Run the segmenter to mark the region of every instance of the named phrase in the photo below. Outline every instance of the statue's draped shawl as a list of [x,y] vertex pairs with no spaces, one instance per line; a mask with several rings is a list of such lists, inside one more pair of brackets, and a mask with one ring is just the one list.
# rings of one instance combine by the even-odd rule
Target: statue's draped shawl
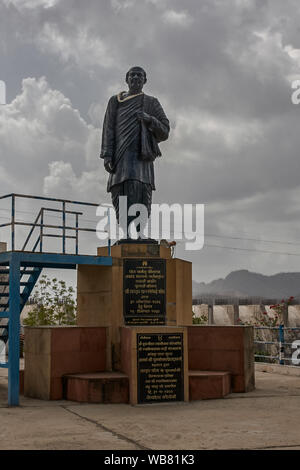
[[130,99],[122,101],[119,101],[119,104],[116,116],[115,137],[116,142],[113,163],[116,167],[124,152],[130,147],[131,144],[139,138],[140,132],[141,127],[140,122],[137,117],[137,112],[142,109],[143,99],[143,95],[139,95]]
[[[137,111],[142,110],[151,115],[151,122],[148,128],[153,135],[157,143],[167,139],[169,132],[169,122],[160,104],[156,98],[144,94],[140,94],[133,97],[129,97],[122,100],[122,95],[113,96],[109,101],[104,119],[102,137],[101,158],[110,157],[115,171],[109,177],[107,190],[110,191],[112,186],[123,182],[129,179],[136,179],[142,182],[150,184],[153,190],[155,188],[153,162],[144,162],[139,159],[140,155],[141,124],[137,117]],[[157,144],[156,156],[153,159],[157,156],[162,156]]]

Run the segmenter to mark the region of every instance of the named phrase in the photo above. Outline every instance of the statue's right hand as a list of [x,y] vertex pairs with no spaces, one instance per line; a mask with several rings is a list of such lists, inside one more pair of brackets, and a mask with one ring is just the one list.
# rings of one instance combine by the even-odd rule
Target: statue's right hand
[[110,173],[114,172],[113,171],[112,162],[110,158],[105,158],[104,161],[104,166],[106,171]]

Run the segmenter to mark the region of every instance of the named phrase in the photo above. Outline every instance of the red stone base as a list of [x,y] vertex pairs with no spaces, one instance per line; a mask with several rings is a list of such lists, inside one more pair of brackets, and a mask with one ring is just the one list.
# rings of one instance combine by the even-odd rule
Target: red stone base
[[189,371],[189,399],[190,401],[194,400],[223,398],[231,392],[231,377],[229,373],[225,372],[197,371]]
[[195,325],[187,327],[188,333],[188,355],[189,371],[208,371],[212,372],[217,371],[229,372],[231,376],[231,382],[232,392],[236,393],[252,391],[255,387],[254,358],[253,327],[239,326],[206,326]]
[[25,364],[24,387],[24,395],[27,397],[51,400],[61,400],[63,396],[62,377],[67,374],[78,373],[101,372],[106,370],[106,327],[101,327],[54,326],[45,327],[25,327]]
[[125,374],[118,372],[102,372],[100,373],[76,374],[65,375],[64,379],[65,399],[73,401],[91,403],[129,403],[129,383],[128,378]]
[[[137,403],[129,397],[137,393],[137,381],[136,362],[136,331],[142,329],[125,327],[121,329],[120,347],[122,362],[122,371],[107,372],[106,349],[107,332],[105,327],[37,327],[25,329],[25,376],[20,371],[20,392],[22,392],[24,381],[25,396],[46,399],[65,399],[79,402],[98,403]],[[201,326],[186,326],[187,334],[184,356],[186,361],[184,369],[185,379],[185,400],[194,400],[222,398],[231,392],[249,392],[255,387],[254,374],[253,329],[249,327],[241,327]],[[141,330],[147,333],[152,328],[146,327]],[[161,327],[164,332],[171,327]],[[182,331],[183,327],[174,330]],[[153,327],[156,333],[158,327]]]

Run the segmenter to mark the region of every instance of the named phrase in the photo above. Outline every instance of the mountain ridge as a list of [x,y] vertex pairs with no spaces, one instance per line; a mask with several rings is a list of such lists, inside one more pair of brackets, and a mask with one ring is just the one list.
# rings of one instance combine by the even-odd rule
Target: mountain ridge
[[225,278],[220,278],[207,283],[193,281],[193,297],[204,295],[219,295],[243,297],[254,296],[270,298],[284,298],[292,296],[296,297],[300,295],[300,272],[283,272],[272,275],[265,275],[244,269],[230,272]]

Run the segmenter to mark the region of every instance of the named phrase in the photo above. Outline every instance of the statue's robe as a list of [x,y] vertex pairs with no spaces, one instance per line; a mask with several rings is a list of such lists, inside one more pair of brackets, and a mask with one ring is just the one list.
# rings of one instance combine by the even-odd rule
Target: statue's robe
[[109,176],[107,191],[111,193],[113,187],[127,181],[138,181],[150,186],[151,190],[155,190],[154,169],[152,161],[145,161],[141,159],[141,123],[137,117],[137,111],[143,111],[151,116],[151,122],[147,127],[149,132],[151,132],[156,144],[156,155],[153,155],[153,160],[158,156],[161,156],[158,143],[167,139],[169,134],[169,122],[159,102],[156,98],[150,96],[143,93],[133,96],[126,97],[121,93],[110,98],[104,118],[102,137],[101,158],[110,158],[113,166],[114,170]]

